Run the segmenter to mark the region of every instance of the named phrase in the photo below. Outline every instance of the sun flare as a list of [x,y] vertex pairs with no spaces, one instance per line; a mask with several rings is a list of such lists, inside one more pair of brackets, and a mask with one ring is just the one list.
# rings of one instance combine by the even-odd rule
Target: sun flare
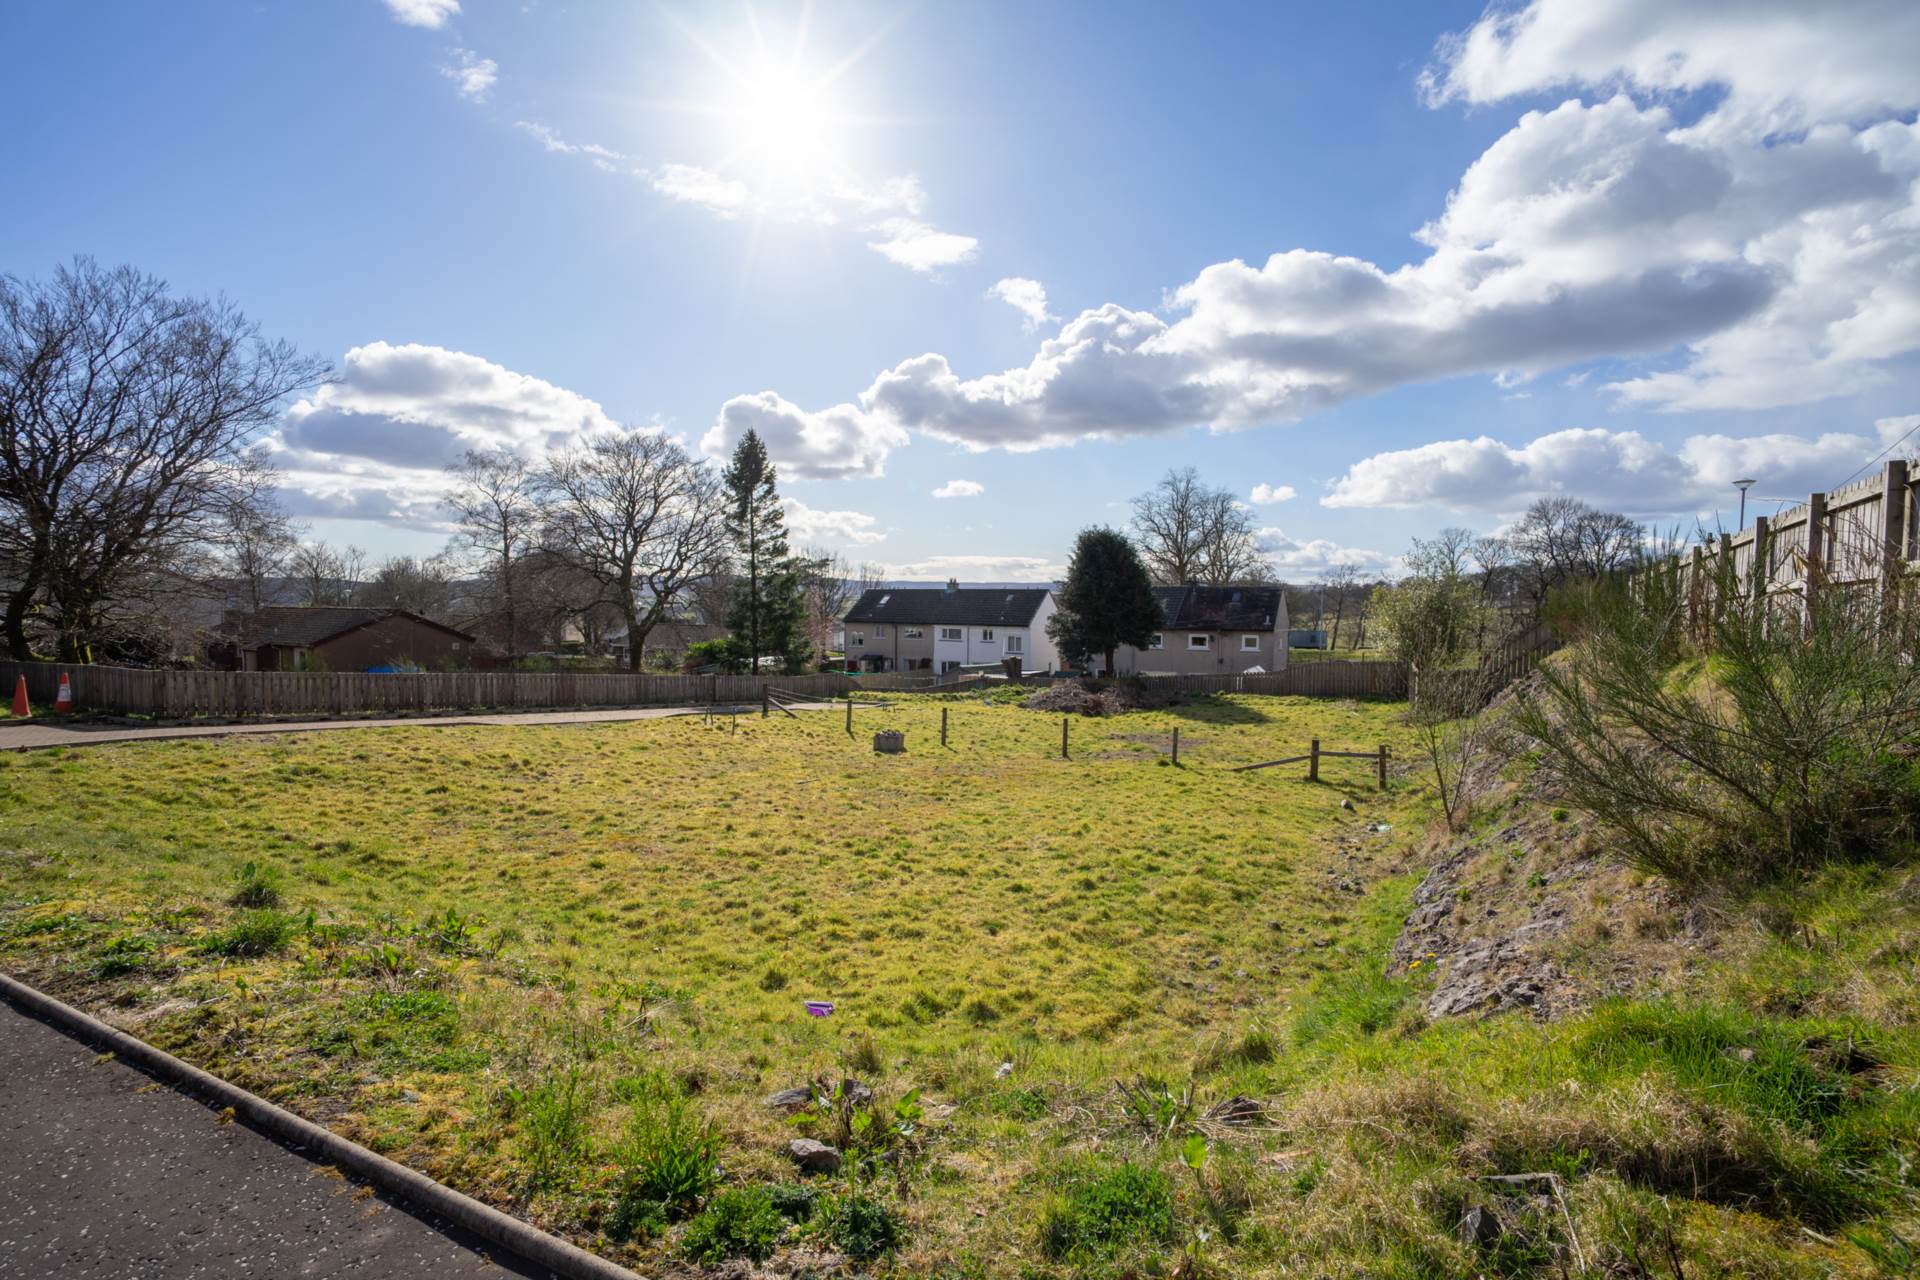
[[841,159],[845,117],[827,79],[804,69],[763,61],[741,70],[723,111],[741,158],[774,179],[794,184],[815,181],[827,175]]

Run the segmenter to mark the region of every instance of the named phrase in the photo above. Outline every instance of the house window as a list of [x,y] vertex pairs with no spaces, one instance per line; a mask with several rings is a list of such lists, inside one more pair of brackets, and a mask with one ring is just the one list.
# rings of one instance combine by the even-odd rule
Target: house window
[[995,638],[995,633],[993,628],[982,628],[980,637],[983,642],[992,642]]
[[1010,634],[1005,641],[1005,651],[1010,654],[1018,654],[1023,652],[1023,636],[1016,634]]
[[939,638],[944,641],[961,641],[963,637],[962,629],[955,627],[944,627],[940,629]]
[[877,624],[874,628],[874,635],[876,639],[882,639],[886,638],[886,628],[884,624]]
[[1148,650],[1164,650],[1164,635],[1161,633],[1154,633],[1149,639]]
[[1211,642],[1211,635],[1197,633],[1188,635],[1188,650],[1209,650]]
[[961,664],[957,661],[950,660],[941,662],[940,669],[941,673],[947,673],[958,668]]
[[902,628],[902,635],[906,638],[921,638],[924,634],[923,627],[907,626]]
[[853,631],[848,633],[847,640],[849,647],[860,647],[864,645],[864,633],[860,631]]
[[1258,635],[1248,634],[1241,637],[1241,650],[1246,651],[1257,651],[1260,647],[1260,641]]

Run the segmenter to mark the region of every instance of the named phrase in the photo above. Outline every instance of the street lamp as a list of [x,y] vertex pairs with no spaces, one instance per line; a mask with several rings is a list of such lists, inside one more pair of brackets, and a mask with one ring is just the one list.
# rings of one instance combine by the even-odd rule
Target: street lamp
[[1737,479],[1733,482],[1740,493],[1740,497],[1738,529],[1745,529],[1745,510],[1747,490],[1757,482],[1751,478]]

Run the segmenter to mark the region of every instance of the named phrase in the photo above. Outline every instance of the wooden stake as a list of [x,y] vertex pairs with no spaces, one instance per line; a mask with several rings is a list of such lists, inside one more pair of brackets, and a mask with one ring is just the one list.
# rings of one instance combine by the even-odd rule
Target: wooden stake
[[1320,739],[1311,739],[1310,752],[1310,764],[1308,781],[1319,782]]
[[1385,791],[1387,787],[1387,748],[1385,744],[1380,744],[1378,749],[1377,768],[1378,786],[1381,791]]
[[940,741],[943,748],[948,744],[948,708],[943,706],[941,717]]
[[1179,728],[1175,727],[1172,731],[1172,764],[1177,766],[1179,762]]
[[845,720],[846,724],[846,732],[849,737],[853,736],[853,700],[849,691],[846,700]]
[[770,699],[769,686],[765,683],[762,684],[762,707],[761,712],[763,718],[767,718],[770,713]]
[[1061,748],[1061,757],[1065,759],[1069,758],[1068,742],[1069,728],[1069,717],[1063,716],[1062,725]]

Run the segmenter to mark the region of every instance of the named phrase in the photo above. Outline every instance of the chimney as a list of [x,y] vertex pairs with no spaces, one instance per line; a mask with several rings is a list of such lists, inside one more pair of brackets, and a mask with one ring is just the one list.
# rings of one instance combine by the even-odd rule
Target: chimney
[[944,589],[944,593],[949,596],[957,592],[958,588],[957,578],[950,578]]

